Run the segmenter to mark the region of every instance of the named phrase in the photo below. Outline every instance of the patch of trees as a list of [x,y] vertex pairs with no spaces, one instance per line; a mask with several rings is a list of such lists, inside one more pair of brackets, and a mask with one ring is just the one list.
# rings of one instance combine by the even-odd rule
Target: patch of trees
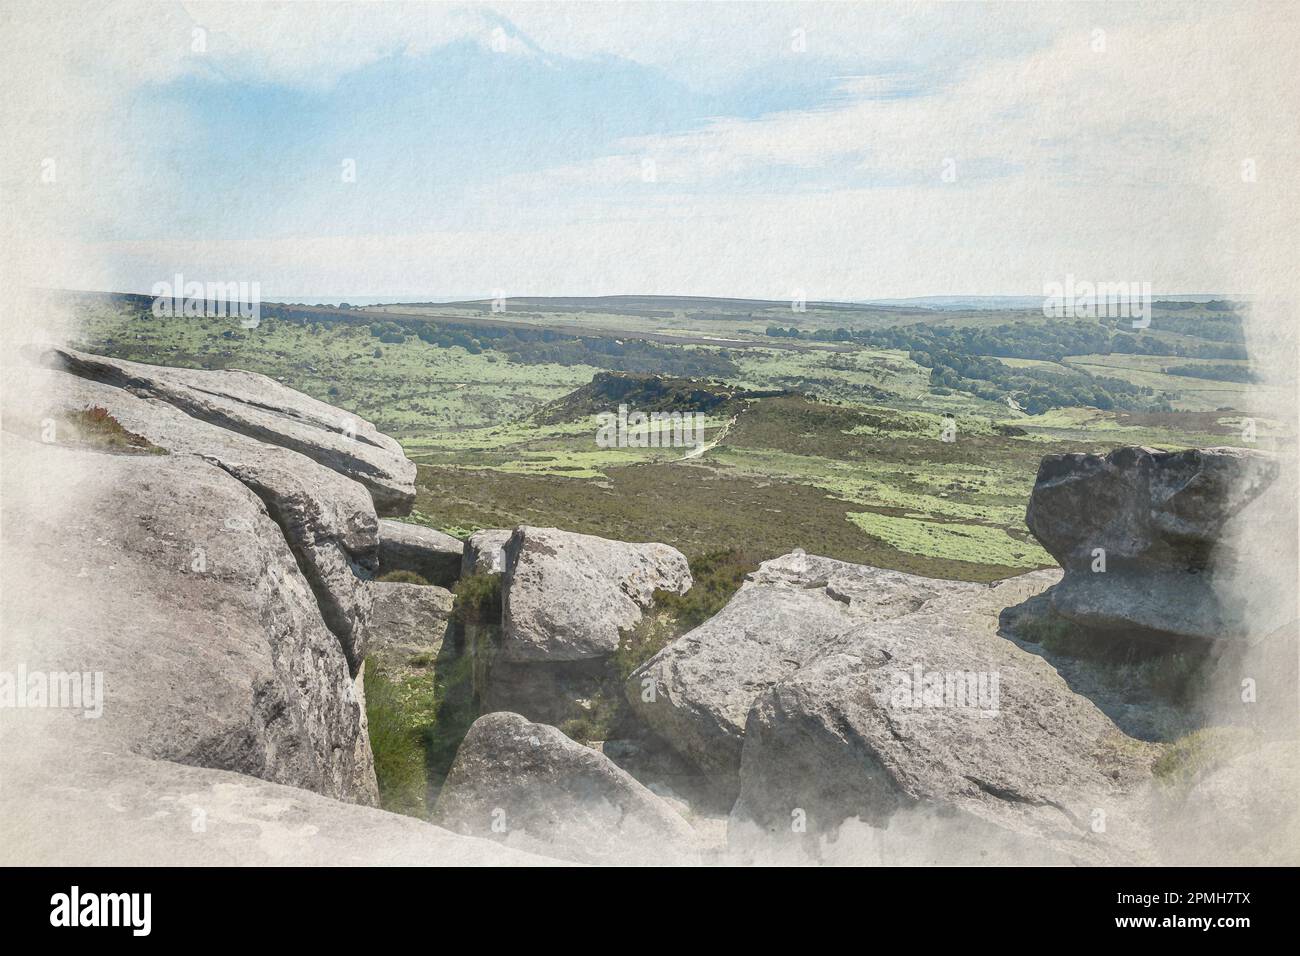
[[375,322],[369,326],[370,334],[381,342],[388,344],[401,344],[405,342],[409,333],[407,329],[393,322]]
[[465,328],[441,328],[432,324],[422,324],[416,328],[416,334],[419,339],[431,345],[442,348],[462,347],[471,354],[477,355],[482,353],[483,349],[482,343],[478,337]]
[[773,325],[765,329],[768,337],[857,342],[870,347],[896,349],[910,352],[979,355],[1061,362],[1068,355],[1117,353],[1226,360],[1247,358],[1241,321],[1235,312],[1227,311],[1220,315],[1185,316],[1159,315],[1152,327],[1202,341],[1173,342],[1131,330],[1132,319],[1017,322],[988,327],[938,325],[925,323],[856,332],[844,328],[804,330]]
[[1069,322],[1022,322],[983,327],[918,324],[857,333],[853,338],[873,347],[906,350],[912,362],[930,369],[931,387],[946,392],[963,391],[992,402],[1011,398],[1032,415],[1058,407],[1087,406],[1105,409],[1165,410],[1168,403],[1155,397],[1152,389],[1114,378],[1095,376],[1081,370],[1058,367],[1012,367],[998,359],[1002,357],[1059,362],[1067,355],[1109,353],[1112,331],[1097,322],[1077,321]]
[[[1166,314],[1162,303],[1159,313],[1152,318],[1151,328],[1214,342],[1240,344],[1245,342],[1244,329],[1241,317],[1229,303],[1205,303],[1206,310],[1212,314],[1198,315],[1180,315]],[[1131,319],[1113,320],[1118,333],[1131,329]]]
[[[950,357],[999,356],[1060,362],[1065,356],[1109,352],[1110,330],[1095,322],[1074,321],[1070,322],[1021,322],[984,327],[917,324],[857,333],[853,338],[873,347],[897,349]],[[958,367],[948,360],[947,365]]]
[[940,364],[931,367],[930,382],[933,388],[968,392],[984,400],[999,401],[1011,398],[1030,414],[1039,414],[1053,408],[1088,406],[1106,410],[1115,408],[1165,411],[1170,410],[1167,400],[1154,398],[1153,389],[1114,378],[1096,376],[1077,370],[1062,368],[1012,368],[994,360],[983,360],[993,362],[992,366],[981,363],[966,363],[966,375],[951,366]]
[[1244,360],[1249,357],[1244,344],[1203,342],[1185,343],[1171,343],[1146,335],[1119,332],[1112,339],[1108,353],[1132,354],[1173,357],[1230,360]]
[[1244,383],[1252,383],[1259,380],[1249,366],[1224,364],[1183,365],[1168,367],[1163,370],[1166,374],[1187,377]]

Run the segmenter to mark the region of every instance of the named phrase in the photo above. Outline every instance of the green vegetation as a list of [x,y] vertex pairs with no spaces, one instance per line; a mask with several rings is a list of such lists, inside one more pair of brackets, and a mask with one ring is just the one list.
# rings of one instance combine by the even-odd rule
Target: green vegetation
[[65,413],[62,421],[70,428],[73,443],[87,445],[102,450],[127,453],[138,453],[159,455],[167,454],[166,450],[153,444],[143,437],[129,431],[102,406],[89,406],[79,411]]
[[[511,300],[502,314],[490,302],[426,303],[363,309],[265,305],[258,329],[206,318],[155,318],[139,297],[84,297],[78,301],[85,349],[153,363],[255,370],[368,419],[400,440],[419,468],[415,521],[462,536],[478,528],[548,525],[625,540],[664,541],[693,558],[735,544],[760,560],[803,547],[834,557],[933,576],[985,581],[1051,562],[1024,529],[1024,507],[1043,454],[1102,451],[1130,442],[1161,448],[1250,443],[1266,448],[1290,437],[1248,405],[1258,394],[1266,405],[1280,393],[1246,380],[1254,368],[1241,355],[1241,315],[1232,303],[1156,302],[1150,328],[1135,332],[1125,322],[1047,319],[1038,310],[956,309],[816,303],[792,313],[789,303],[641,297]],[[700,410],[710,417],[702,455],[671,447],[600,447],[594,415],[622,402],[637,410]]]
[[411,689],[390,681],[374,660],[367,660],[364,683],[368,729],[382,807],[389,811],[422,818],[427,816],[427,794],[428,786],[425,749],[420,741],[425,719],[432,720],[432,694],[422,701],[423,706],[413,706]]
[[661,591],[655,592],[655,606],[668,616],[677,632],[683,633],[705,622],[720,611],[744,582],[745,578],[756,570],[763,559],[754,554],[735,548],[727,548],[699,554],[688,562],[694,584],[684,595]]
[[452,619],[462,625],[492,626],[500,622],[502,610],[501,578],[500,574],[478,573],[463,577],[454,584],[452,591],[455,598]]
[[1052,558],[1034,541],[1014,537],[1005,529],[927,521],[918,518],[890,516],[873,512],[851,512],[848,518],[872,535],[900,551],[912,554],[976,563],[982,562],[999,566],[1031,569],[1051,565]]
[[365,683],[367,718],[382,806],[391,811],[425,818],[452,764],[457,749],[478,713],[473,690],[474,656],[453,654],[448,648],[438,655],[415,654],[398,664],[369,657],[366,662]]
[[474,355],[461,348],[439,348],[410,335],[402,344],[384,345],[379,356],[374,355],[376,342],[367,324],[338,322],[299,324],[265,317],[256,329],[242,329],[237,321],[197,317],[156,318],[145,307],[97,304],[83,308],[80,346],[90,351],[153,364],[200,368],[237,368],[262,373],[316,398],[345,408],[375,423],[383,432],[402,438],[447,433],[470,427],[485,427],[518,418],[590,381],[596,366],[524,365],[492,351]]
[[745,397],[758,397],[752,393],[721,383],[643,373],[618,373],[602,372],[594,376],[591,382],[539,411],[535,418],[537,424],[548,425],[587,419],[601,413],[615,411],[620,404],[645,412],[695,412],[721,414],[729,413]]
[[1248,383],[1257,381],[1258,377],[1251,368],[1245,365],[1217,364],[1190,364],[1168,367],[1163,370],[1164,374],[1230,382]]
[[[366,662],[365,688],[368,720],[383,808],[415,816],[426,816],[453,762],[457,748],[479,712],[475,688],[480,669],[487,666],[501,613],[500,576],[472,575],[457,581],[450,627],[439,652],[414,653],[404,657],[371,655]],[[419,577],[406,572],[392,572],[385,580],[407,580]]]
[[474,694],[473,673],[476,662],[472,655],[449,655],[442,655],[433,667],[431,700],[434,706],[433,718],[422,725],[421,739],[424,749],[428,781],[432,793],[441,788],[454,760],[457,749],[479,712]]
[[[405,344],[411,336],[435,347],[445,349],[459,348],[474,356],[488,349],[502,353],[513,361],[524,365],[587,365],[614,370],[696,376],[726,376],[736,372],[729,356],[721,349],[685,349],[663,346],[651,341],[576,334],[551,327],[534,328],[507,321],[470,323],[453,317],[440,317],[438,322],[407,318],[370,322],[368,334],[386,344]],[[278,306],[265,307],[263,314],[278,321],[310,325],[317,321],[332,323],[343,321],[339,315],[318,310]]]

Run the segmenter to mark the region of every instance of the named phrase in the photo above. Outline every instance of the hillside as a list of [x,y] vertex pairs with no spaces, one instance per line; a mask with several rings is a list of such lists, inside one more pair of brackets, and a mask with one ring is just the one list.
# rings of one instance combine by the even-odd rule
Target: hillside
[[[1137,333],[1098,322],[1051,320],[1029,310],[933,310],[813,303],[798,314],[787,303],[643,296],[509,301],[503,314],[486,302],[352,308],[265,304],[257,329],[219,318],[155,318],[144,297],[81,297],[77,303],[87,350],[179,366],[251,369],[362,416],[398,438],[418,466],[416,520],[455,533],[527,522],[634,540],[661,540],[692,556],[736,546],[763,560],[804,545],[812,527],[828,556],[942,577],[987,581],[1051,563],[1026,535],[1022,508],[1043,453],[1103,451],[1121,442],[1168,448],[1248,443],[1246,420],[1253,417],[1257,447],[1276,447],[1274,424],[1243,407],[1254,363],[1217,356],[1240,347],[1240,313],[1215,302],[1157,302],[1151,328]],[[641,411],[698,411],[706,414],[705,449],[599,446],[594,416],[622,405]]]

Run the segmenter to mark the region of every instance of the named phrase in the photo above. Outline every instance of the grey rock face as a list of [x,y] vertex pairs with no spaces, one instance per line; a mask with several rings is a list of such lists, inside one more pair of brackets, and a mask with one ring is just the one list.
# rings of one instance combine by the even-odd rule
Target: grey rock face
[[20,665],[30,672],[100,674],[102,716],[83,719],[81,710],[45,709],[22,712],[35,736],[51,735],[73,746],[234,771],[353,802],[374,803],[378,799],[363,711],[342,645],[326,625],[313,589],[263,502],[230,473],[198,457],[105,454],[27,442],[5,434],[6,671]]
[[[1232,550],[1230,528],[1249,517],[1250,504],[1266,491],[1279,473],[1279,461],[1266,453],[1229,447],[1167,452],[1127,446],[1105,456],[1077,454],[1044,457],[1025,517],[1029,528],[1066,571],[1063,582],[1050,593],[1051,609],[1085,627],[1155,639],[1210,642],[1243,637],[1249,629],[1244,609],[1248,603],[1262,609],[1267,602],[1225,600],[1225,591],[1250,582],[1235,576],[1240,557]],[[1094,562],[1104,553],[1105,571],[1094,570]],[[1265,631],[1286,622],[1280,619],[1263,624]]]
[[665,647],[632,675],[625,690],[632,708],[646,724],[682,754],[726,787],[734,787],[741,760],[741,748],[750,707],[761,693],[797,671],[829,647],[836,636],[864,623],[883,621],[912,612],[940,595],[977,593],[983,586],[924,578],[796,552],[762,563],[719,614]]
[[532,723],[517,714],[498,712],[478,718],[461,744],[435,808],[435,821],[457,832],[497,840],[505,846],[589,863],[672,864],[694,862],[697,850],[693,830],[680,815],[602,754],[573,741],[551,726]]
[[447,635],[454,598],[445,588],[405,583],[375,582],[371,584],[373,601],[371,653],[399,660],[419,655],[432,659],[440,654]]
[[[77,747],[89,739],[103,749],[234,771],[356,802],[378,801],[365,720],[361,668],[371,630],[372,593],[369,579],[379,566],[378,521],[371,492],[355,479],[363,466],[336,447],[353,427],[364,445],[369,426],[263,378],[242,373],[196,373],[124,363],[61,349],[46,357],[54,367],[10,369],[25,386],[10,430],[20,434],[40,420],[53,421],[56,442],[74,438],[77,426],[60,414],[101,406],[124,428],[170,453],[164,456],[126,455],[9,440],[25,465],[11,476],[37,475],[50,487],[17,488],[6,500],[7,543],[42,570],[37,587],[12,592],[37,594],[58,613],[29,614],[52,632],[29,646],[25,666],[104,673],[104,717],[68,726],[56,717],[50,725]],[[391,440],[377,436],[375,462],[400,452]],[[58,488],[56,507],[33,505]],[[341,421],[344,435],[330,432]]]
[[663,544],[633,544],[552,529],[523,526],[514,531],[507,547],[507,564],[503,581],[503,645],[498,659],[513,662],[579,661],[605,657],[617,650],[621,631],[639,623],[656,589],[684,593],[692,582],[686,559],[680,552]]
[[502,579],[502,629],[479,693],[486,709],[516,711],[536,720],[558,723],[577,715],[575,708],[601,692],[608,680],[608,661],[618,648],[622,632],[639,624],[657,589],[682,593],[692,585],[686,558],[663,544],[632,544],[582,534],[523,526],[512,533],[505,550],[506,565]]
[[466,576],[477,573],[496,574],[504,573],[506,565],[506,547],[510,540],[513,531],[500,529],[490,529],[476,532],[470,535],[465,542],[461,575]]
[[203,422],[273,445],[290,449],[364,485],[373,496],[375,509],[382,515],[407,515],[414,502],[415,465],[404,456],[399,444],[366,421],[282,385],[265,376],[237,370],[193,370],[162,367],[91,355],[66,348],[51,349],[46,361],[73,374],[132,391],[135,395],[162,401]]
[[395,571],[409,571],[419,575],[431,584],[449,588],[460,576],[465,544],[461,540],[437,530],[390,519],[384,519],[379,522],[379,560],[380,574]]
[[177,455],[194,455],[225,470],[256,494],[282,531],[309,582],[327,626],[337,635],[354,674],[365,654],[371,602],[365,579],[378,567],[378,522],[369,493],[358,483],[294,451],[264,443],[195,419],[163,401],[140,398],[125,389],[53,371],[32,373],[28,381],[41,390],[47,408],[74,412],[89,406],[105,407],[124,428]]
[[[913,613],[853,627],[825,643],[816,657],[761,693],[749,713],[744,734],[740,795],[732,815],[733,829],[804,843],[814,857],[820,837],[835,836],[850,819],[880,831],[901,822],[900,833],[924,813],[929,837],[897,850],[897,861],[926,862],[978,862],[962,855],[974,847],[1043,862],[1102,862],[1131,859],[1141,842],[1123,809],[1127,792],[1146,776],[1150,759],[1089,701],[1073,692],[1048,663],[996,634],[999,608],[1044,588],[1052,576],[1036,573],[967,595],[935,599]],[[1107,815],[1104,833],[1093,829],[1098,809]],[[798,818],[807,832],[794,831],[791,818]]]

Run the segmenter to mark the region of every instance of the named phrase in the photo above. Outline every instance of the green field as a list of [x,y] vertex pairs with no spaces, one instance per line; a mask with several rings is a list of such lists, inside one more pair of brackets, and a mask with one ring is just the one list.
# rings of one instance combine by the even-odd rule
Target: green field
[[[1144,347],[1181,354],[1086,353],[1045,357],[1014,355],[955,357],[943,384],[931,352],[869,345],[881,331],[944,328],[990,333],[997,348],[1016,352],[1019,329],[1054,336],[1041,314],[823,305],[792,313],[788,304],[682,299],[522,300],[495,314],[489,304],[387,306],[380,309],[267,308],[255,330],[221,318],[156,318],[138,299],[79,299],[80,348],[156,364],[255,370],[368,419],[400,440],[419,468],[415,520],[456,533],[529,522],[630,540],[663,540],[694,556],[729,547],[763,559],[798,547],[835,557],[940,577],[988,581],[1052,563],[1024,527],[1024,511],[1041,456],[1054,452],[1105,451],[1125,443],[1167,448],[1246,443],[1242,419],[1254,417],[1259,448],[1290,439],[1248,407],[1251,388],[1240,382],[1167,374],[1165,368],[1200,364],[1211,371],[1249,363],[1211,356],[1235,335],[1232,308],[1195,303],[1160,306]],[[728,401],[710,416],[702,454],[683,448],[600,447],[592,410],[617,407],[617,396],[587,395],[577,407],[571,397],[602,371],[679,374],[700,367],[709,374],[674,379],[701,389],[746,389],[762,394]],[[1128,407],[1054,406],[1031,416],[1019,409],[1019,379],[971,379],[989,368],[1072,377],[1061,381],[1123,380],[1140,390],[1121,396]]]

